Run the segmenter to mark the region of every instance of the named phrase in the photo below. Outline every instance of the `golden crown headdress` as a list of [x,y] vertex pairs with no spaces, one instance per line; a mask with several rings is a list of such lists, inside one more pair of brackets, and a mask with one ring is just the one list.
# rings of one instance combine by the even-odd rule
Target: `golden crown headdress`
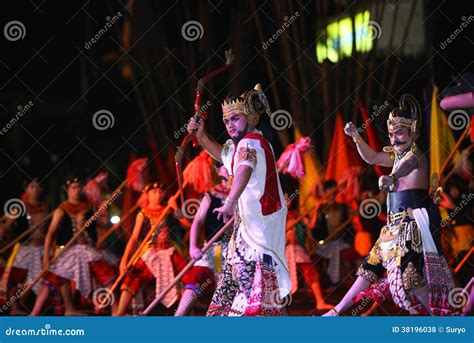
[[243,99],[239,98],[234,98],[236,99],[229,100],[225,99],[222,104],[223,119],[228,117],[232,114],[241,114],[246,115],[245,105],[245,101]]
[[[392,130],[395,129],[405,127],[409,128],[411,132],[415,135],[415,139],[419,136],[421,116],[420,106],[416,99],[412,95],[408,94],[403,94],[400,98],[399,103],[399,107],[394,108],[389,114],[389,117],[387,121],[387,127]],[[410,117],[405,116],[409,113]]]
[[257,83],[253,89],[243,93],[239,98],[235,98],[230,100],[225,99],[222,105],[223,118],[225,118],[232,114],[240,114],[247,115],[251,114],[259,116],[263,113],[267,113],[270,117],[271,113],[270,108],[266,97],[263,91],[260,83]]

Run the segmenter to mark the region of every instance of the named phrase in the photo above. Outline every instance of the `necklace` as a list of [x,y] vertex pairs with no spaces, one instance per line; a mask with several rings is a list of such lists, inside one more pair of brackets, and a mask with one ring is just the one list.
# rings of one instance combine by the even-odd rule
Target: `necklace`
[[398,153],[396,153],[396,158],[397,162],[401,160],[403,158],[409,153],[407,152],[415,152],[417,148],[416,145],[416,143],[413,143],[411,147],[402,152]]
[[71,201],[66,200],[59,206],[62,208],[69,214],[72,215],[76,215],[79,213],[85,212],[89,209],[89,204],[86,202],[80,202],[75,204],[70,202]]

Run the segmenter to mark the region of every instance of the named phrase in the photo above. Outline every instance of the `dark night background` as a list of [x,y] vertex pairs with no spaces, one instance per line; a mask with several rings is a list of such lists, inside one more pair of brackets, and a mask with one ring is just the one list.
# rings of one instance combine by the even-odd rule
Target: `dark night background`
[[[400,51],[387,59],[393,51],[377,52],[374,65],[385,64],[372,77],[360,84],[356,79],[358,64],[366,65],[374,53],[346,58],[336,64],[327,61],[319,65],[316,60],[315,42],[323,27],[340,16],[350,16],[374,3],[367,1],[177,1],[36,1],[11,1],[3,4],[0,27],[13,20],[22,21],[27,31],[22,40],[11,41],[0,36],[0,125],[4,126],[15,114],[18,107],[33,101],[33,107],[0,138],[0,172],[1,202],[20,195],[23,181],[38,176],[48,190],[49,200],[57,205],[64,176],[72,174],[91,177],[101,170],[109,171],[111,187],[123,180],[131,155],[157,157],[167,164],[184,136],[175,139],[174,134],[192,114],[197,79],[222,64],[225,50],[232,48],[237,61],[231,70],[212,80],[206,87],[203,98],[211,100],[207,130],[221,141],[226,140],[219,103],[227,94],[238,94],[261,81],[273,110],[283,108],[292,113],[294,123],[305,135],[311,135],[319,160],[326,161],[334,123],[334,114],[338,109],[346,120],[359,120],[354,111],[357,94],[370,107],[388,101],[393,104],[402,93],[411,92],[423,102],[430,96],[433,82],[440,90],[452,84],[451,76],[472,70],[473,35],[471,26],[443,50],[440,45],[459,25],[462,17],[472,15],[472,1],[417,1],[424,8],[424,47],[418,56],[406,56]],[[280,27],[284,17],[292,15],[296,10],[302,15],[268,50],[262,49],[262,36],[267,40]],[[182,38],[181,27],[189,20],[198,20],[205,30],[202,39],[188,41]],[[114,115],[114,127],[103,131],[95,129],[92,123],[93,113],[105,109]],[[112,16],[119,11],[124,14],[89,50],[83,45],[104,26],[106,16]],[[277,151],[294,138],[290,129],[279,137],[263,123]],[[385,1],[395,12],[400,3],[411,5],[412,1]],[[329,102],[322,101],[322,89],[325,82],[329,90]],[[389,93],[385,90],[393,77],[396,81]],[[386,118],[378,118],[379,125],[383,129]],[[189,149],[186,154],[193,156],[199,149]],[[123,38],[130,29],[129,41]],[[427,139],[423,137],[422,143],[426,149]],[[404,32],[403,25],[394,29]],[[412,30],[409,35],[423,34]],[[173,176],[172,162],[168,169]],[[368,72],[359,69],[363,77]]]

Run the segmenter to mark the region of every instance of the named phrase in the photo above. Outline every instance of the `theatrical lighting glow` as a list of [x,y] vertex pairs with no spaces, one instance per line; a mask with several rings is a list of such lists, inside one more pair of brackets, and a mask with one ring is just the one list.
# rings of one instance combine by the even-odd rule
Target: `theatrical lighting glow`
[[[322,63],[326,59],[336,64],[341,58],[351,56],[353,47],[353,25],[351,17],[347,17],[327,25],[323,32],[323,38],[317,41],[316,48],[316,55],[318,63]],[[355,48],[356,52],[364,53],[372,50],[374,38],[370,22],[371,12],[367,10],[356,14],[354,18],[355,37],[356,41]]]
[[118,216],[112,216],[110,220],[112,224],[116,224],[116,223],[120,222],[120,217]]

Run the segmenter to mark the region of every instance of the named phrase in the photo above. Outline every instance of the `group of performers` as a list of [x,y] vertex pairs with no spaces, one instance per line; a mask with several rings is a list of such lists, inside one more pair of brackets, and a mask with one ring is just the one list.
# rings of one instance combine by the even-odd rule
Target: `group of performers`
[[[272,145],[257,128],[261,116],[271,114],[268,102],[259,85],[239,96],[225,98],[222,107],[222,118],[230,139],[222,146],[206,133],[203,119],[194,116],[187,125],[189,133],[195,135],[200,146],[215,160],[213,170],[219,181],[202,196],[198,210],[192,221],[186,224],[179,212],[167,212],[170,206],[177,210],[176,199],[168,195],[168,188],[158,179],[151,182],[142,190],[141,208],[136,216],[132,232],[121,257],[111,258],[110,253],[98,247],[98,221],[89,220],[97,209],[83,196],[82,181],[78,178],[70,178],[63,184],[68,198],[49,215],[49,205],[43,201],[41,184],[36,180],[29,180],[21,197],[25,207],[20,215],[6,215],[0,227],[0,239],[22,237],[13,247],[1,270],[1,305],[11,301],[10,315],[27,314],[20,305],[25,299],[25,293],[16,298],[17,289],[34,282],[27,290],[37,295],[30,315],[41,315],[52,294],[64,302],[64,315],[84,315],[75,307],[74,290],[83,298],[93,297],[97,290],[106,290],[111,315],[137,314],[130,308],[149,286],[154,284],[154,295],[166,309],[174,307],[176,316],[190,315],[197,302],[206,294],[212,297],[207,309],[207,316],[271,316],[286,315],[286,300],[298,291],[298,280],[302,279],[315,300],[315,309],[325,311],[325,316],[339,316],[363,298],[369,298],[378,303],[391,299],[395,305],[413,315],[457,315],[460,311],[448,300],[455,286],[450,268],[443,255],[439,212],[429,193],[429,167],[426,158],[416,145],[420,132],[420,113],[412,97],[402,96],[399,105],[391,111],[387,123],[390,146],[382,152],[375,152],[362,138],[354,124],[348,122],[343,132],[352,137],[360,155],[366,163],[392,168],[391,174],[379,177],[379,188],[387,197],[386,222],[367,257],[363,258],[342,235],[332,235],[333,239],[310,250],[312,240],[318,242],[323,229],[330,233],[350,220],[347,205],[336,202],[337,182],[329,180],[324,185],[326,197],[319,207],[301,218],[285,197]],[[341,281],[343,273],[350,274],[356,270],[355,281],[338,304],[332,305],[325,300],[322,278],[327,275],[327,283],[334,285]],[[189,232],[189,252],[176,240],[176,215]],[[312,229],[313,234],[299,234],[300,227]],[[205,252],[200,247],[203,241],[212,243]],[[103,302],[94,298],[93,305],[101,309]],[[194,263],[191,268],[186,266],[190,258]],[[463,240],[472,246],[472,238]],[[182,270],[181,280],[174,279]]]

